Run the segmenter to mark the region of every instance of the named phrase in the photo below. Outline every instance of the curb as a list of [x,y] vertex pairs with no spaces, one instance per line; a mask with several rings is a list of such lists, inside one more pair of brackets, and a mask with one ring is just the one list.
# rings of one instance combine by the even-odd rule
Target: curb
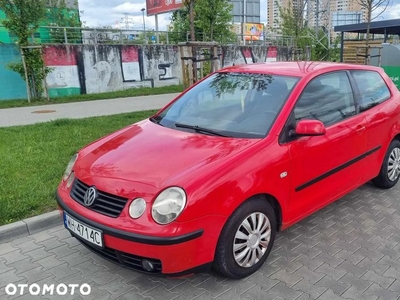
[[62,219],[58,210],[29,218],[6,225],[0,226],[0,243],[5,243],[15,239],[31,235],[63,224]]

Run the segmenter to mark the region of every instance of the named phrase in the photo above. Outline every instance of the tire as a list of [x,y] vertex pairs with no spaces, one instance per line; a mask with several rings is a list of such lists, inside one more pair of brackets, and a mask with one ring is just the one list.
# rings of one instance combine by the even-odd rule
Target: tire
[[[276,233],[277,226],[275,213],[271,205],[263,198],[262,197],[251,198],[238,207],[228,220],[222,231],[217,245],[213,267],[218,272],[230,278],[237,279],[247,277],[259,269],[263,264],[267,258],[272,248]],[[234,254],[234,243],[241,246]],[[254,220],[256,225],[261,224],[261,230],[257,230],[257,225],[254,229]],[[245,227],[254,232],[252,233],[246,230]]]
[[393,140],[389,146],[389,147],[383,161],[380,172],[378,176],[371,181],[376,186],[380,188],[387,189],[391,188],[396,185],[400,177],[400,140]]

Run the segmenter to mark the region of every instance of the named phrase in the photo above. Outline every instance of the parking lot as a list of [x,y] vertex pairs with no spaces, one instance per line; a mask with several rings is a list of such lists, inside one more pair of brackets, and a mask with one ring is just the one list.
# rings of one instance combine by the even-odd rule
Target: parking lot
[[[400,185],[391,190],[379,190],[368,184],[283,232],[279,233],[273,251],[265,264],[257,273],[243,280],[230,280],[212,272],[193,275],[185,278],[175,279],[162,278],[145,275],[117,266],[88,251],[61,226],[0,245],[0,299],[8,299],[4,288],[8,283],[47,284],[77,284],[88,283],[91,287],[91,295],[83,297],[79,294],[62,296],[42,296],[51,299],[146,299],[175,300],[194,299],[315,299],[324,300],[347,299],[400,299]],[[17,293],[12,299],[32,299],[33,296],[26,294],[22,296]]]

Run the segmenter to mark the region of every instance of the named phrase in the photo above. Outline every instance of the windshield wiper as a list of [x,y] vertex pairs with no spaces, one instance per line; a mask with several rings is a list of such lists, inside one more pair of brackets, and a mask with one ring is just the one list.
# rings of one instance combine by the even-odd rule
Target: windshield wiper
[[191,129],[197,132],[202,132],[217,136],[226,137],[230,137],[232,136],[225,135],[220,133],[220,132],[210,129],[202,127],[195,125],[191,125],[179,123],[175,123],[175,127]]
[[154,123],[162,126],[164,125],[160,124],[160,122],[162,119],[161,117],[157,116],[155,117],[150,117],[149,120]]

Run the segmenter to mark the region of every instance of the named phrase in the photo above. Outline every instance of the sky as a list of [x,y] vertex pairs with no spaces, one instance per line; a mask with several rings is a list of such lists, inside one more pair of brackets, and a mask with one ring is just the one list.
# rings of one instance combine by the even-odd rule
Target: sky
[[[84,21],[86,26],[93,27],[111,26],[118,24],[124,28],[127,18],[129,21],[129,27],[135,29],[143,29],[143,21],[141,9],[146,7],[145,0],[133,0],[129,1],[123,0],[79,0],[79,6],[82,13],[81,16],[81,20]],[[393,6],[389,9],[378,18],[376,20],[400,18],[400,0],[391,0]],[[170,14],[163,14],[158,16],[159,24],[159,30],[166,30],[167,26],[170,22]],[[266,4],[267,0],[261,0],[261,22],[266,23]],[[155,16],[145,17],[146,28],[151,29],[155,28]]]

